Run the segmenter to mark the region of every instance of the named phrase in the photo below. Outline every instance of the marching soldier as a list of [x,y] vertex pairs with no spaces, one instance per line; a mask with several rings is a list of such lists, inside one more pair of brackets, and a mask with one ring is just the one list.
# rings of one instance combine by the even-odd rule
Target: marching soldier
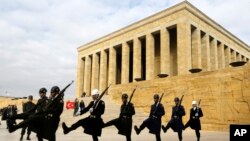
[[[37,133],[38,141],[42,141],[44,137],[50,141],[54,141],[56,140],[55,133],[58,127],[60,119],[60,116],[63,111],[63,106],[64,104],[63,99],[63,95],[58,93],[60,92],[60,90],[58,86],[53,86],[51,89],[51,98],[49,102],[46,107],[47,108],[40,107],[41,109],[45,109],[40,112],[37,112],[34,114],[29,115],[25,120],[21,122],[17,125],[12,125],[9,127],[9,131],[10,133],[13,132],[18,129],[21,128],[28,126],[29,126],[33,129],[31,130],[34,131]],[[39,106],[36,107],[39,108]]]
[[202,109],[201,108],[197,106],[197,102],[196,101],[192,101],[192,108],[190,110],[190,117],[189,121],[185,124],[184,129],[184,130],[188,127],[193,128],[191,129],[195,130],[196,135],[197,139],[197,141],[201,140],[200,139],[200,132],[199,132],[201,129],[200,117],[204,116],[203,115]]
[[181,102],[177,96],[174,100],[175,104],[176,105],[172,107],[172,114],[171,119],[166,126],[167,127],[162,126],[162,128],[165,134],[170,127],[172,128],[174,132],[178,132],[178,135],[179,141],[183,140],[182,139],[182,131],[183,127],[182,116],[186,115],[185,114],[185,110],[183,106],[182,107]]
[[[33,96],[31,95],[29,96],[28,97],[28,102],[24,103],[23,104],[23,111],[24,113],[27,112],[35,107],[35,104],[31,101],[33,100]],[[23,137],[25,133],[26,128],[27,130],[27,136],[26,140],[30,140],[31,129],[28,127],[29,128],[25,127],[23,128],[22,129],[21,134],[20,141],[23,140]]]
[[103,116],[105,109],[105,105],[104,101],[101,100],[97,101],[99,96],[99,92],[97,89],[93,89],[91,93],[93,101],[90,102],[88,106],[81,111],[80,110],[80,115],[81,115],[89,111],[90,113],[91,114],[87,117],[78,121],[69,127],[66,126],[65,122],[62,123],[62,126],[64,134],[68,134],[71,131],[76,129],[81,126],[83,129],[84,127],[84,133],[91,135],[92,135],[93,141],[98,141],[98,136],[101,136],[102,128],[104,124],[103,120],[101,117],[102,114]]
[[128,96],[125,92],[123,95],[122,93],[122,100],[123,104],[122,104],[120,109],[120,113],[119,117],[108,122],[103,126],[106,127],[113,125],[118,129],[118,134],[120,134],[126,136],[126,140],[129,141],[131,141],[132,122],[132,117],[135,113],[135,110],[133,104],[130,102],[128,102]]
[[150,133],[155,134],[156,138],[156,141],[161,141],[160,133],[161,127],[161,118],[164,114],[165,116],[165,111],[163,106],[160,102],[159,104],[159,96],[160,95],[156,94],[154,96],[154,103],[151,107],[151,112],[150,110],[149,118],[145,119],[138,129],[137,125],[136,127],[135,125],[134,128],[136,132],[137,136],[146,126],[148,128]]

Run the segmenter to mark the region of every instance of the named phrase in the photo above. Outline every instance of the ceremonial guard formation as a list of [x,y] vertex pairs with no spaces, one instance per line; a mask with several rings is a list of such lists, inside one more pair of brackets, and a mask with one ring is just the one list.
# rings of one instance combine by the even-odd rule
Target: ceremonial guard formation
[[[30,136],[31,130],[37,134],[38,141],[43,141],[44,138],[50,141],[56,141],[56,132],[58,128],[60,120],[60,117],[63,111],[64,102],[63,99],[65,91],[73,82],[69,84],[62,90],[57,86],[53,86],[50,91],[50,98],[48,99],[46,95],[47,89],[42,87],[39,91],[40,98],[36,105],[32,101],[34,97],[30,95],[27,102],[23,104],[23,113],[9,116],[6,117],[7,120],[23,119],[23,121],[18,124],[8,122],[8,129],[10,133],[15,131],[20,128],[22,128],[21,136],[20,140],[22,140],[25,133],[26,128],[28,128],[26,140],[30,140]],[[80,113],[75,115],[81,115],[88,112],[91,114],[87,117],[79,120],[70,126],[67,126],[65,122],[62,122],[63,133],[66,134],[80,127],[84,128],[84,133],[88,134],[92,136],[93,141],[98,141],[98,137],[100,137],[102,133],[102,129],[114,125],[117,129],[119,134],[125,136],[127,141],[131,141],[131,139],[133,120],[132,118],[135,113],[135,107],[131,101],[135,92],[137,88],[134,89],[129,97],[127,93],[123,93],[121,96],[122,103],[120,109],[120,113],[118,117],[109,121],[104,123],[102,116],[105,111],[105,103],[102,98],[109,88],[109,86],[100,94],[98,89],[93,89],[91,92],[92,100],[87,107],[80,108]],[[174,98],[175,105],[172,108],[172,112],[171,119],[166,126],[162,125],[162,121],[161,120],[165,113],[164,107],[161,103],[164,93],[162,95],[156,94],[153,96],[154,102],[151,106],[149,117],[143,121],[141,125],[138,128],[135,124],[134,129],[138,136],[143,129],[148,128],[150,133],[155,135],[157,141],[161,141],[161,127],[165,134],[169,128],[172,128],[174,132],[178,132],[178,137],[180,141],[182,141],[182,131],[189,127],[195,131],[197,139],[197,141],[200,141],[200,134],[201,126],[200,119],[203,115],[202,111],[200,107],[200,100],[197,104],[197,101],[192,101],[192,107],[190,110],[190,118],[187,123],[183,125],[182,117],[185,116],[185,108],[181,105],[184,94],[180,99],[177,97]],[[4,114],[4,111],[1,112]]]

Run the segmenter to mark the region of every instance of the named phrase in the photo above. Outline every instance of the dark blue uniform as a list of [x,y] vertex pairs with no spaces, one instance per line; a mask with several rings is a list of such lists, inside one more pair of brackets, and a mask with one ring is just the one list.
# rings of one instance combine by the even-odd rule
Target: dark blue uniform
[[105,110],[105,105],[104,101],[100,100],[98,104],[96,104],[95,108],[94,105],[95,105],[94,101],[91,101],[88,106],[81,111],[81,114],[83,114],[87,112],[91,109],[93,110],[88,117],[85,118],[80,120],[75,123],[70,127],[68,128],[64,122],[63,125],[64,134],[66,134],[71,131],[76,129],[81,126],[84,128],[84,133],[91,135],[94,141],[98,141],[98,140],[97,136],[101,136],[102,130],[103,125],[104,127],[104,123],[101,117],[102,113],[103,115]]
[[137,133],[138,135],[142,129],[143,130],[146,126],[149,130],[149,132],[156,135],[156,140],[158,141],[162,140],[160,138],[161,122],[161,118],[164,114],[165,116],[165,111],[163,106],[160,102],[159,104],[155,103],[156,104],[151,105],[151,109],[150,111],[149,118],[148,118],[145,120],[143,122],[140,126],[138,130],[136,126],[135,125],[135,129]]
[[171,127],[174,132],[178,132],[178,136],[180,141],[182,140],[182,132],[184,125],[183,126],[182,116],[186,115],[185,114],[185,110],[184,107],[180,105],[181,106],[173,106],[172,108],[172,112],[171,119],[168,123],[166,127],[163,127],[163,131],[165,132]]
[[127,141],[131,141],[132,122],[132,117],[135,113],[135,111],[134,107],[132,103],[123,103],[121,106],[120,110],[120,114],[119,117],[108,122],[103,126],[106,127],[113,125],[118,129],[118,134],[120,134],[126,136],[127,140]]
[[201,118],[203,115],[202,109],[200,108],[198,108],[194,107],[196,108],[191,108],[190,111],[190,117],[189,121],[185,124],[184,128],[185,130],[188,126],[189,127],[194,130],[195,130],[198,141],[199,141],[200,137],[200,133],[199,130],[201,130],[200,116]]
[[[23,104],[23,113],[25,113],[29,111],[35,107],[35,104],[33,102],[29,101]],[[23,129],[22,127],[21,136],[20,140],[22,140],[23,136],[25,133],[25,131],[27,127],[27,141],[28,140],[30,140],[29,135],[30,137],[31,131],[31,129],[30,128],[26,126],[26,127],[24,127]]]

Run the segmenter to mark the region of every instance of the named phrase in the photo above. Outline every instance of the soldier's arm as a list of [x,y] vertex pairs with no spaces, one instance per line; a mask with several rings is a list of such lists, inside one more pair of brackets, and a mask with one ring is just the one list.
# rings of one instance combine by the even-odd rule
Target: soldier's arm
[[80,111],[80,115],[81,115],[89,111],[90,108],[93,107],[94,103],[92,100],[87,107]]
[[185,114],[185,110],[183,106],[180,106],[179,113],[180,116],[185,116],[186,112]]

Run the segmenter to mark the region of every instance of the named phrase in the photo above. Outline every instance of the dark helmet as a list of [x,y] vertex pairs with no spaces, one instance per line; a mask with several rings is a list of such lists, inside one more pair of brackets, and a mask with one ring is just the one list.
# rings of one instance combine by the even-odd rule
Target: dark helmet
[[123,93],[122,96],[123,100],[124,98],[127,99],[128,97],[127,93]]
[[39,91],[39,93],[46,93],[47,91],[47,89],[45,88],[41,88]]
[[51,89],[51,93],[59,93],[60,92],[60,88],[57,86],[53,86]]
[[157,94],[155,94],[154,97],[154,99],[159,99],[159,95]]
[[31,95],[29,95],[28,98],[29,100],[33,100],[33,96]]
[[177,98],[176,96],[174,99],[175,102],[178,102],[179,100],[178,96]]

